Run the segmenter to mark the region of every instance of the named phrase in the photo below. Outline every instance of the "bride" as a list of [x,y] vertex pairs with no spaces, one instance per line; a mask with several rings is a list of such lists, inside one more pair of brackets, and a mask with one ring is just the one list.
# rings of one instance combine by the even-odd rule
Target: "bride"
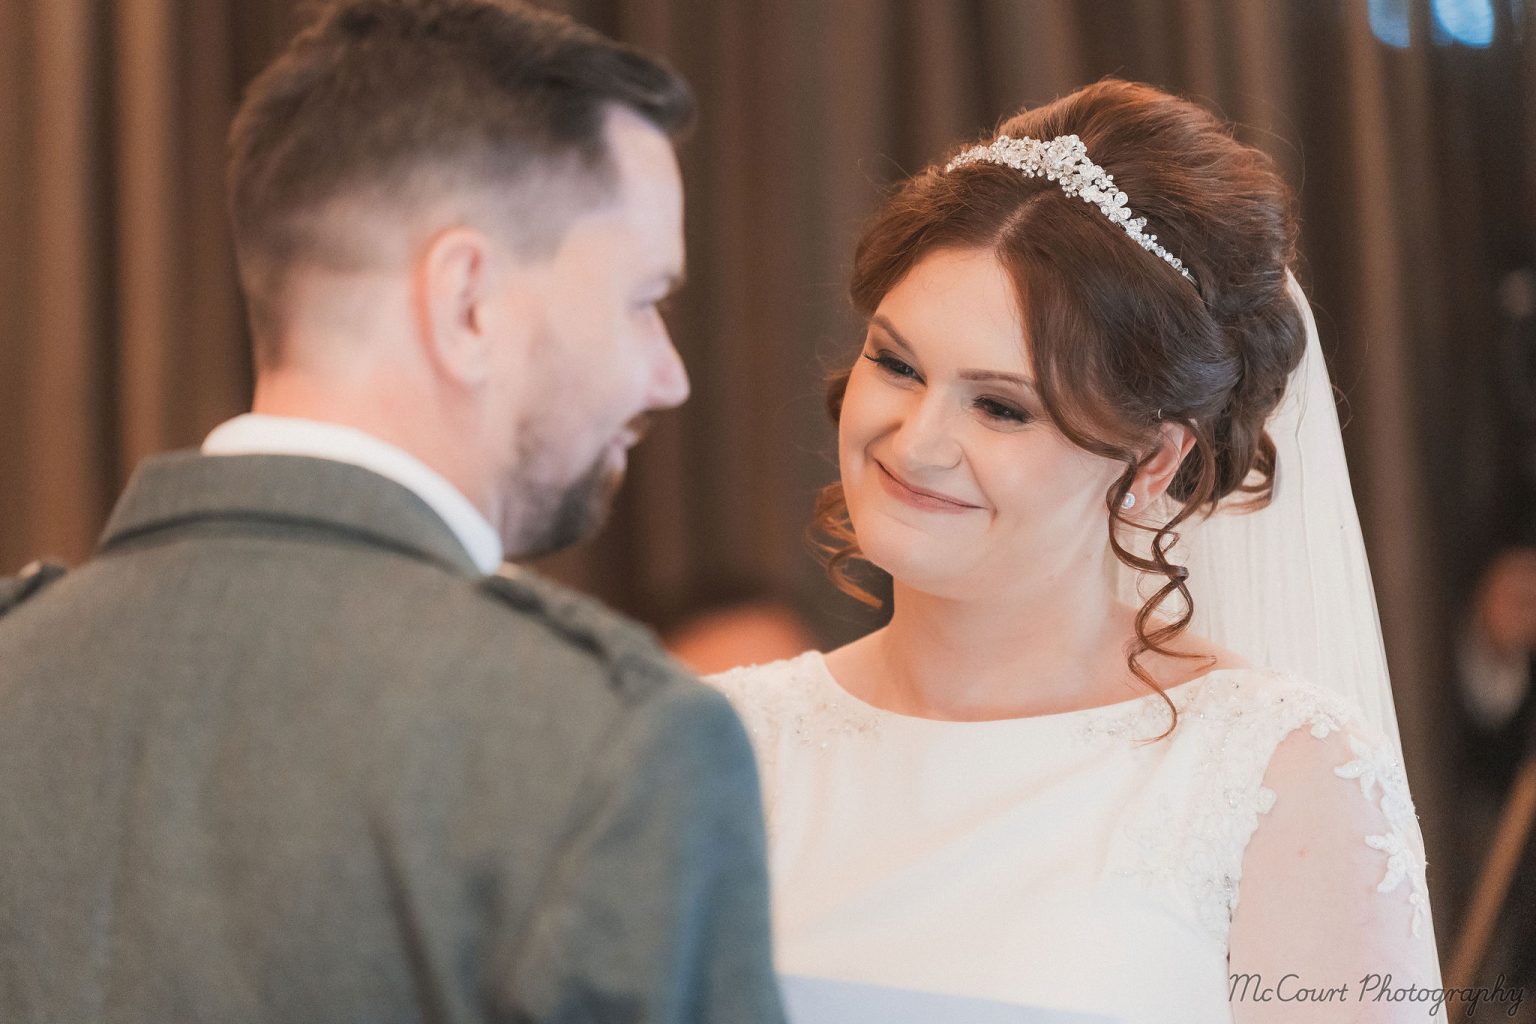
[[1296,231],[1289,192],[1269,161],[1201,108],[1148,87],[1109,79],[1005,122],[1000,133],[903,182],[878,211],[858,246],[851,293],[869,328],[853,366],[832,381],[841,477],[817,509],[835,581],[858,594],[848,563],[865,560],[892,577],[890,623],[845,647],[714,676],[742,715],[758,751],[768,811],[778,965],[783,975],[1045,1008],[1128,1022],[1419,1021],[1444,1018],[1419,829],[1403,774],[1373,599],[1312,316],[1291,275]]

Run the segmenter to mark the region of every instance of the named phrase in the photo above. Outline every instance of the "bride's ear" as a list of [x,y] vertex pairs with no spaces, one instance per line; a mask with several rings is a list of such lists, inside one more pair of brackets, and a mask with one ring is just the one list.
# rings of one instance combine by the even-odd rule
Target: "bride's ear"
[[1195,442],[1195,436],[1192,430],[1184,424],[1165,420],[1159,428],[1157,445],[1143,460],[1131,488],[1139,503],[1148,503],[1162,496],[1169,486],[1183,461]]

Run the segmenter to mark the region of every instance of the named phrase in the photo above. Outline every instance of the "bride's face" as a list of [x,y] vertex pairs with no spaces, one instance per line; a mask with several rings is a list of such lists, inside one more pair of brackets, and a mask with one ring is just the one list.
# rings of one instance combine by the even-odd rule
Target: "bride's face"
[[1124,466],[1074,446],[1052,426],[1031,383],[1033,373],[1013,288],[1001,264],[986,250],[938,250],[924,257],[880,303],[850,377],[839,421],[840,470],[849,512],[863,555],[902,583],[920,591],[956,597],[1040,590],[1103,566],[1108,546],[1104,495]]

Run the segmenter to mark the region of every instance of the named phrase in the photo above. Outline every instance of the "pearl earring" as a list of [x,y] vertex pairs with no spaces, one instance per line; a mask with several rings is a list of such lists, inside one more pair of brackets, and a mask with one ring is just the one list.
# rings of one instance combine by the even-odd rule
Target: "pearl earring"
[[1131,492],[1127,492],[1121,502],[1122,508],[1128,510],[1134,507],[1136,503],[1136,496]]

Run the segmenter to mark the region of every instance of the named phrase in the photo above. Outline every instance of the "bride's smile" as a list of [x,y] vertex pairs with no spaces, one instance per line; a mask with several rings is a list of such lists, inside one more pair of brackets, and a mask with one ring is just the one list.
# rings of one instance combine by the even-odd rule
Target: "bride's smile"
[[1026,342],[1013,286],[994,256],[982,250],[946,249],[925,257],[880,303],[851,374],[840,417],[840,463],[850,514],[866,557],[907,584],[939,593],[1007,582],[1016,587],[1021,574],[1042,580],[1080,575],[1109,557],[1104,542],[1103,497],[1124,466],[1071,445],[1049,422],[1034,387]]
[[954,498],[908,484],[875,458],[874,462],[879,472],[879,477],[888,492],[899,500],[918,508],[941,512],[954,513],[972,510],[979,510],[981,506],[964,502]]

